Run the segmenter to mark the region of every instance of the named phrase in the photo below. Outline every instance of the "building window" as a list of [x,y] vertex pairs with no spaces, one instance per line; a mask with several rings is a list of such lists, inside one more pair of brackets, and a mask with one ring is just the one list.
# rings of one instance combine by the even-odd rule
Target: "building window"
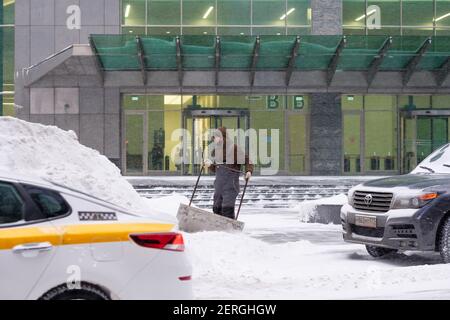
[[284,26],[287,18],[286,11],[286,2],[281,0],[253,0],[253,25],[280,26]]
[[446,35],[450,34],[450,5],[448,0],[393,0],[389,1],[377,0],[343,0],[343,24],[344,34],[370,34],[393,35]]
[[[343,174],[374,174],[378,172],[398,171],[397,145],[398,133],[397,127],[398,117],[396,96],[386,95],[368,95],[364,96],[358,95],[342,95],[343,125]],[[380,123],[383,123],[383,130],[380,130]]]
[[127,0],[122,2],[122,9],[123,15],[122,24],[126,26],[144,26],[147,24],[146,17],[146,12],[147,0]]
[[147,5],[148,9],[148,15],[147,21],[149,25],[170,25],[175,26],[181,24],[181,7],[180,0],[149,0]]
[[[256,148],[262,152],[261,143],[266,144],[265,154],[258,153],[254,161],[257,174],[264,170],[275,168],[278,174],[306,174],[308,170],[308,143],[309,99],[307,95],[295,95],[291,96],[277,95],[264,96],[260,95],[251,96],[239,95],[131,95],[127,94],[122,97],[124,132],[123,150],[124,170],[126,174],[145,175],[160,171],[171,174],[194,175],[198,174],[199,166],[194,160],[199,150],[207,151],[208,142],[207,130],[224,126],[230,129],[252,130],[258,137]],[[188,160],[183,166],[178,160],[183,156]],[[180,129],[185,129],[186,135],[180,134]],[[267,136],[262,132],[267,130]]]
[[14,91],[14,29],[15,0],[4,0],[2,5],[0,7],[0,85],[1,92],[0,97],[0,115],[11,116],[15,116]]
[[365,33],[365,28],[366,22],[365,18],[366,0],[343,0],[343,28],[345,34],[356,34]]
[[182,0],[182,24],[188,26],[216,26],[216,19],[217,11],[216,2],[212,0]]
[[217,13],[218,17],[217,22],[218,25],[229,26],[227,25],[242,26],[251,25],[251,1],[245,0],[217,0]]
[[202,35],[206,34],[231,35],[296,35],[311,34],[311,9],[310,0],[122,0],[122,33],[126,34],[171,35]]
[[447,30],[450,29],[450,1],[446,0],[436,0],[436,7],[435,24],[436,28],[438,28],[443,31],[446,31],[446,35],[450,34]]

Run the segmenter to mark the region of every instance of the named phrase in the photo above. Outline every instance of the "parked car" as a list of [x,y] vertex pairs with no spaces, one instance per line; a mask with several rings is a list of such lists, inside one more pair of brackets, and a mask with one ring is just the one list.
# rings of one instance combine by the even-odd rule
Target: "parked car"
[[0,299],[42,299],[46,300],[85,299],[192,299],[191,273],[192,269],[184,251],[184,244],[182,235],[173,231],[174,225],[138,215],[87,194],[61,186],[39,178],[21,177],[11,174],[0,173]]
[[341,208],[341,218],[344,240],[348,242],[364,244],[369,254],[374,257],[381,257],[394,252],[410,250],[419,251],[439,251],[445,264],[450,262],[450,144],[446,144],[435,151],[423,161],[409,174],[379,179],[363,183],[351,189],[348,194],[348,203]]

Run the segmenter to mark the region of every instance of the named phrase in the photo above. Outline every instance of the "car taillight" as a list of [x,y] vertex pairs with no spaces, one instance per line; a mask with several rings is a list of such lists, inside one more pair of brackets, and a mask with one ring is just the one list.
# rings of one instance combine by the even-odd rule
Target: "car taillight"
[[129,236],[134,242],[140,246],[148,248],[176,251],[180,252],[184,251],[184,240],[182,235],[178,233],[151,233],[147,234],[134,234]]

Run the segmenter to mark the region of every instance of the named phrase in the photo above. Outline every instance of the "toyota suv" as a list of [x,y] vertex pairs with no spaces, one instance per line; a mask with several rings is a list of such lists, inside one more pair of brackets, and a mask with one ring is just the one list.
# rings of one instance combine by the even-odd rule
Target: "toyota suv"
[[348,197],[348,203],[341,208],[341,218],[344,240],[353,243],[364,244],[369,254],[374,257],[381,257],[399,251],[413,250],[418,251],[439,251],[445,264],[450,262],[450,144],[446,144],[435,151],[423,161],[409,174],[379,179],[363,183],[349,190]]

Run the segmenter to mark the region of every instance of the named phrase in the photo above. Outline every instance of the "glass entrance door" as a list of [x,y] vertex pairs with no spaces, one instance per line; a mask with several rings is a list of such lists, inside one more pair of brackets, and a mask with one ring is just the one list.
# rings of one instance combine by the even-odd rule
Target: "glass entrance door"
[[183,174],[197,175],[201,167],[202,155],[209,154],[208,145],[211,143],[209,133],[211,129],[216,129],[220,127],[225,127],[228,129],[239,129],[248,130],[249,126],[249,111],[246,109],[234,109],[230,110],[218,109],[186,109],[183,115],[183,120],[184,126],[191,140],[189,143],[189,137],[183,137],[186,158],[189,158],[189,163],[184,163],[182,167]]
[[123,158],[125,162],[124,166],[126,175],[141,175],[146,172],[147,154],[145,151],[146,131],[147,113],[142,111],[127,111],[124,116],[125,133],[124,154]]
[[449,128],[450,110],[421,110],[417,111],[410,111],[402,113],[402,123],[403,127],[402,134],[402,142],[403,140],[402,151],[403,165],[402,172],[407,173],[414,169],[419,163],[440,146],[449,142]]

